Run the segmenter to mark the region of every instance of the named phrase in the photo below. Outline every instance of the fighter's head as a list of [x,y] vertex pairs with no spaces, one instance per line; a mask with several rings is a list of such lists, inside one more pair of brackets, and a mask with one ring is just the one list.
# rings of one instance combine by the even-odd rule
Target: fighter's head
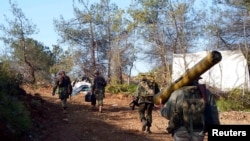
[[190,85],[192,86],[196,86],[199,85],[199,80],[203,78],[200,76],[199,76],[196,78],[192,81],[191,81]]

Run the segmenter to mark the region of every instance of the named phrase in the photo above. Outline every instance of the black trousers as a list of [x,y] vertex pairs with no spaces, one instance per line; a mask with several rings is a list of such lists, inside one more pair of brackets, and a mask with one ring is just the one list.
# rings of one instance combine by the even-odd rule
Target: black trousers
[[140,103],[139,106],[139,112],[138,110],[140,119],[142,122],[142,119],[146,119],[148,123],[149,128],[150,127],[152,123],[152,113],[154,105],[153,103]]
[[91,105],[95,106],[96,104],[96,99],[95,94],[92,94],[91,97]]

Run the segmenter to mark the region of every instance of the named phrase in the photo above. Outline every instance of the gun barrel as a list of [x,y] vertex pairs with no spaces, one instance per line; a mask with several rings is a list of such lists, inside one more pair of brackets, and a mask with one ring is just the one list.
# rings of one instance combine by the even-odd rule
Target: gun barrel
[[133,110],[135,109],[135,105],[134,101],[132,101],[129,103],[129,107],[132,109],[130,110]]
[[170,96],[172,92],[188,84],[199,77],[200,75],[204,73],[216,64],[221,61],[222,57],[221,53],[217,51],[211,51],[202,59],[190,69],[185,72],[184,74],[175,81],[168,87],[164,88],[162,91],[155,95],[154,96],[154,103],[157,104],[163,104],[167,101]]

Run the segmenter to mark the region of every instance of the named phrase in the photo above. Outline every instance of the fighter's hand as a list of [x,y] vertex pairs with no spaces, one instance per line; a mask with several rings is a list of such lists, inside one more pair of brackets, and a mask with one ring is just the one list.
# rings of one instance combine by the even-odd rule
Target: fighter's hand
[[156,109],[161,109],[162,107],[160,103],[160,105],[154,104],[154,107],[158,108]]
[[160,104],[154,104],[154,106],[160,109],[163,108],[164,105],[162,103],[162,99],[160,97]]
[[162,98],[159,99],[160,104],[162,104]]

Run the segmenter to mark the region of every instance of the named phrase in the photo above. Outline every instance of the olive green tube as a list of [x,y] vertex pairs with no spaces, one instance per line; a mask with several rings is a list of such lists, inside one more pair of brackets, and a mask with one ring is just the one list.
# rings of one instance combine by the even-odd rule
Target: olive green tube
[[180,77],[168,87],[165,88],[160,92],[154,96],[154,102],[156,105],[160,104],[164,104],[168,99],[173,91],[174,91],[190,83],[208,70],[216,64],[221,61],[222,57],[221,53],[217,51],[211,51],[202,59],[190,69],[189,69]]

